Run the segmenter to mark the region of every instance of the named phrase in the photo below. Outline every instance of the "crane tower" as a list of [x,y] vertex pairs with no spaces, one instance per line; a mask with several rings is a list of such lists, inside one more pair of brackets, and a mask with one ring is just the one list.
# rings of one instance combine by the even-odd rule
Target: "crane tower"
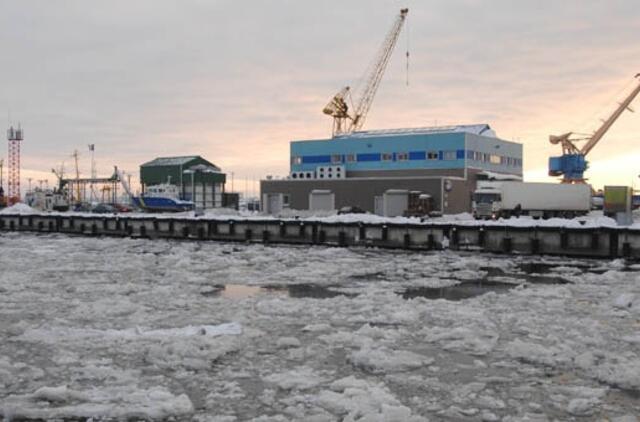
[[12,126],[7,130],[8,148],[8,160],[7,195],[7,204],[10,205],[14,204],[20,201],[20,145],[23,138],[23,131],[19,125],[17,129]]
[[[323,113],[333,117],[333,136],[349,134],[362,128],[367,114],[371,106],[383,75],[408,14],[408,9],[403,7],[400,11],[373,61],[367,71],[363,80],[364,84],[360,97],[355,106],[350,106],[351,99],[351,88],[347,86],[337,93],[323,109]],[[410,55],[407,50],[407,60]],[[352,113],[349,108],[355,109]]]

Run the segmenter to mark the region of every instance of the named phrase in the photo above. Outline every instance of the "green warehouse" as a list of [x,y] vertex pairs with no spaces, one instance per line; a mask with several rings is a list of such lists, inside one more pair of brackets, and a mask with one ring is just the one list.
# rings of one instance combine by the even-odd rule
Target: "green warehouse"
[[143,194],[149,186],[168,184],[179,187],[180,199],[193,201],[197,208],[206,209],[227,206],[224,193],[225,189],[226,176],[219,167],[199,156],[160,157],[140,165],[140,178]]

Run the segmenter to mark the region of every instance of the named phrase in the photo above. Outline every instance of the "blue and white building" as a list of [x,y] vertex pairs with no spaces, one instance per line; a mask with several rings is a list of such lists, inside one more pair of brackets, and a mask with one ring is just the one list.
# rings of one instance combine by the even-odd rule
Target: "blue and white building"
[[[301,210],[309,206],[308,195],[313,190],[331,191],[335,197],[335,207],[356,206],[369,211],[375,211],[375,199],[389,189],[405,189],[426,192],[438,199],[443,212],[459,212],[469,210],[471,205],[470,198],[478,178],[488,178],[499,175],[522,177],[523,154],[521,144],[499,139],[488,124],[467,125],[405,129],[364,131],[327,139],[293,141],[290,145],[290,174],[285,180],[267,180],[262,182],[262,193],[281,193],[284,205]],[[436,187],[444,185],[444,179],[449,181],[446,185],[461,185],[455,201],[444,199],[453,196]]]

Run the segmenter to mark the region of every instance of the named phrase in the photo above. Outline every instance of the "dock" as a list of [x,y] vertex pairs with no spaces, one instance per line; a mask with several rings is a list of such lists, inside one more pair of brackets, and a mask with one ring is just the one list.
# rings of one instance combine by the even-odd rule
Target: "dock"
[[445,249],[510,254],[567,256],[568,257],[619,258],[640,259],[640,229],[624,227],[561,227],[450,223],[418,223],[414,224],[398,223],[334,222],[288,219],[248,219],[240,217],[231,218],[104,215],[61,214],[0,214],[0,232],[57,233],[80,236],[102,236],[197,241],[240,242],[269,244],[318,245],[341,247],[371,247],[417,251],[428,251]]

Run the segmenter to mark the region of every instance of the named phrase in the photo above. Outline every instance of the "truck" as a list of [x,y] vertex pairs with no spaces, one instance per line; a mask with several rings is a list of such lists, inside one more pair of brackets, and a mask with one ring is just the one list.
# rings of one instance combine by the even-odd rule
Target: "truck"
[[591,210],[591,187],[586,184],[564,184],[542,183],[507,181],[495,181],[485,182],[479,181],[473,196],[472,204],[474,217],[478,219],[489,219],[508,218],[512,216],[528,215],[537,218],[563,217],[570,218],[586,214]]

